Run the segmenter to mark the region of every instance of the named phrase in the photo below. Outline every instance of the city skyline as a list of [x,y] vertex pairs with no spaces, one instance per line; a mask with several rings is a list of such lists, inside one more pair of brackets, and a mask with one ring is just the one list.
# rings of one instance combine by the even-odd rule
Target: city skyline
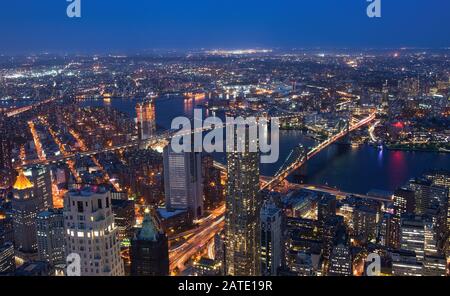
[[[232,291],[270,291],[279,289],[279,277],[294,278],[301,287],[303,277],[450,276],[450,25],[450,4],[449,0],[426,1],[420,0],[324,0],[172,1],[95,1],[83,0],[5,2],[0,4],[0,219],[0,279],[18,276],[70,277],[75,276],[141,277],[166,276],[173,278],[178,290],[212,293],[221,289]],[[226,278],[220,286],[211,277]],[[233,276],[250,278],[243,282]]]

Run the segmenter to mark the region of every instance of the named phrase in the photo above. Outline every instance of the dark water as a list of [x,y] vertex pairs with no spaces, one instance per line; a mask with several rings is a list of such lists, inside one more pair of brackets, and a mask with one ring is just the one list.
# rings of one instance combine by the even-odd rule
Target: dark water
[[[331,146],[312,159],[293,176],[291,180],[313,184],[325,184],[346,191],[364,194],[373,189],[387,190],[392,191],[406,183],[409,179],[420,176],[431,169],[450,169],[450,155],[445,153],[415,152],[380,150],[374,147],[367,145],[356,148],[346,145],[335,144]],[[182,116],[192,117],[194,108],[203,102],[186,101],[182,98],[164,98],[156,101],[157,124],[162,128],[166,129],[170,128],[173,117]],[[261,174],[269,176],[275,174],[293,148],[300,144],[307,146],[313,146],[315,142],[298,131],[280,131],[280,157],[278,163],[261,165]],[[110,106],[135,117],[135,104],[141,100],[133,99],[112,99],[110,103],[99,100],[84,101],[83,106]],[[218,160],[224,161],[224,155],[217,155]]]

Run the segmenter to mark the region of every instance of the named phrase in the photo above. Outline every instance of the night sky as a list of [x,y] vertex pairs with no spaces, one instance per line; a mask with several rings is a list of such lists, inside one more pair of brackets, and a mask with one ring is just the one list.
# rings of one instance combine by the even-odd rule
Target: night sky
[[1,0],[0,5],[0,53],[5,54],[50,52],[117,53],[137,52],[149,49],[233,48],[252,47],[288,48],[323,47],[337,48],[390,47],[450,47],[450,0],[382,0],[382,19],[369,19],[366,14],[367,0],[189,0],[82,0],[82,17],[78,19],[69,19],[66,14],[67,0]]

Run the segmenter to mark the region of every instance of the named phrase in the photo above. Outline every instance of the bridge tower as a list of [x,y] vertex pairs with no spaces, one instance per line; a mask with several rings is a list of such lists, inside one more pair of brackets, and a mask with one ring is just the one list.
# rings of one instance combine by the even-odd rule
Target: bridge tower
[[337,125],[337,128],[341,131],[345,130],[346,131],[346,135],[337,142],[338,144],[349,145],[351,144],[351,139],[349,131],[350,125],[350,119],[346,119],[344,120],[340,120]]

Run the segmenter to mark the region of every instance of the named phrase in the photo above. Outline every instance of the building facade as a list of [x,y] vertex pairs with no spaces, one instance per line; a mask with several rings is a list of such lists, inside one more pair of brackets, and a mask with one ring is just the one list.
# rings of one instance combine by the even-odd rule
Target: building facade
[[[227,152],[228,179],[226,201],[225,229],[226,241],[226,274],[236,276],[250,276],[259,275],[259,232],[259,213],[260,209],[259,192],[260,187],[259,182],[259,153],[249,152],[248,129],[245,138],[246,147],[245,152],[238,151],[235,146],[234,152]],[[234,139],[240,142],[240,135],[234,134]]]
[[37,228],[37,239],[39,260],[48,262],[52,266],[65,263],[64,234],[64,219],[62,210],[56,210],[50,209],[50,210],[42,212],[38,215],[36,220]]
[[66,256],[73,253],[80,255],[81,261],[81,276],[120,276],[124,275],[124,265],[120,255],[120,246],[118,229],[114,222],[114,218],[111,207],[111,200],[110,193],[101,187],[95,189],[88,187],[78,190],[73,190],[67,193],[64,200],[65,242],[65,246]]
[[14,184],[13,189],[12,209],[13,217],[14,239],[15,249],[26,256],[38,253],[37,252],[37,238],[36,219],[38,214],[43,210],[41,201],[35,196],[34,186],[24,174],[20,172]]
[[166,235],[157,228],[149,212],[147,211],[141,228],[137,229],[134,237],[131,242],[130,254],[131,262],[131,276],[169,276],[169,264],[168,241]]
[[199,219],[203,214],[203,185],[201,163],[201,153],[190,152],[176,153],[172,149],[171,145],[167,145],[164,150],[163,159],[164,157],[164,178],[165,192],[166,208],[169,210],[187,210],[190,212],[193,219]]
[[147,100],[142,103],[137,104],[136,107],[137,121],[139,136],[138,134],[140,140],[146,140],[150,138],[156,134],[156,116],[155,105],[153,100]]
[[282,248],[282,211],[272,203],[267,203],[261,208],[260,219],[260,249],[261,271],[261,275],[266,276],[273,276],[277,275],[278,268],[281,267],[283,255]]

